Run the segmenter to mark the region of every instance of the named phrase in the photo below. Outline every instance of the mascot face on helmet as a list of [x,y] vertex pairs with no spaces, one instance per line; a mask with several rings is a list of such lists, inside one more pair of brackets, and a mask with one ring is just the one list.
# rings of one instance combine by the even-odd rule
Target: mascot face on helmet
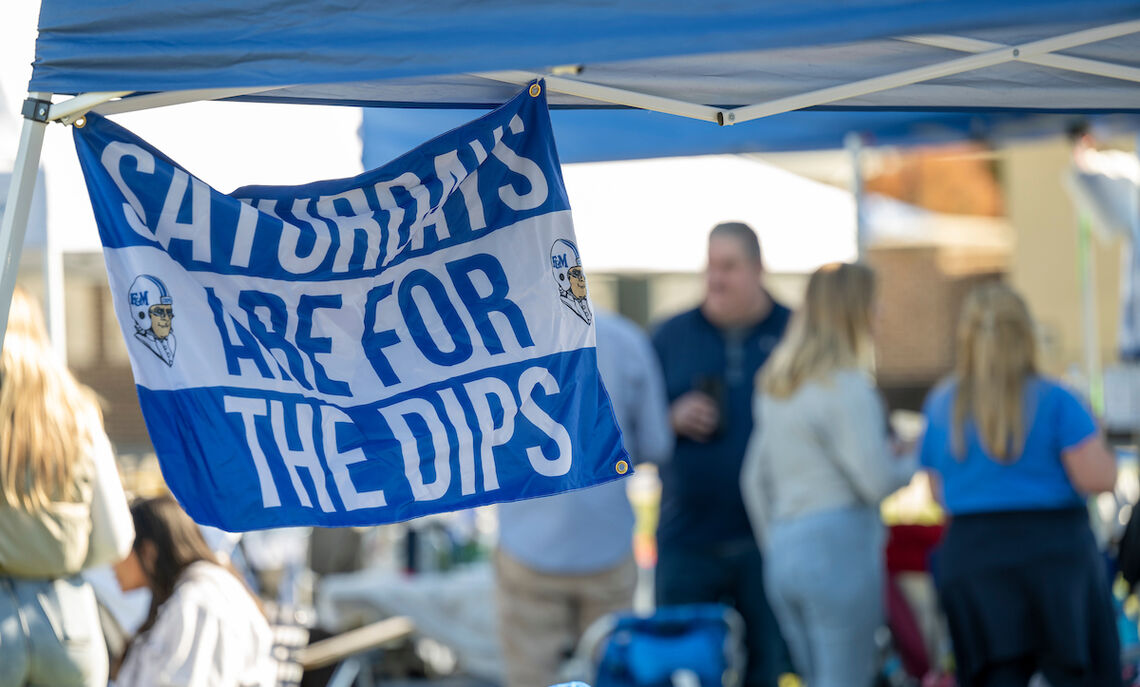
[[560,239],[553,244],[551,251],[551,264],[553,276],[558,286],[560,298],[565,305],[588,324],[592,321],[592,315],[587,298],[587,287],[584,273],[576,246],[568,240]]
[[134,316],[133,321],[137,333],[151,330],[156,338],[163,339],[171,333],[173,313],[173,302],[164,284],[158,278],[148,275],[139,275],[133,282],[129,291],[131,305]]
[[176,343],[172,332],[173,300],[163,282],[154,276],[144,274],[136,277],[129,290],[129,303],[136,337],[168,365],[172,365]]

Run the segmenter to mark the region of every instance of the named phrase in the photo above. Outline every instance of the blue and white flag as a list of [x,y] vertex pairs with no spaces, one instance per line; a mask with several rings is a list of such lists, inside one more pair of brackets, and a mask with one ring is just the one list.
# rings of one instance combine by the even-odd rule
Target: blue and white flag
[[142,140],[106,119],[94,115],[74,134],[105,250],[112,296],[128,349],[144,416],[167,483],[196,521],[234,531],[293,525],[339,526],[382,523],[501,501],[541,496],[609,481],[627,473],[630,465],[596,366],[593,317],[541,83],[535,83],[506,105],[379,168],[352,178],[288,187],[249,186],[226,195],[211,188]]

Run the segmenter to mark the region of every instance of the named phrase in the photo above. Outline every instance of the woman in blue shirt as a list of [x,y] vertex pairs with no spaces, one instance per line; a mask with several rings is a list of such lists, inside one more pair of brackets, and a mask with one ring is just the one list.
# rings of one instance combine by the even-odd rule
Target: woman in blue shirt
[[952,521],[938,558],[939,590],[952,635],[960,685],[1026,685],[1034,673],[1041,672],[1053,687],[1072,685],[1120,685],[1119,649],[1107,579],[1089,527],[1085,499],[1090,494],[1113,489],[1117,467],[1089,411],[1071,391],[1037,373],[1033,322],[1023,301],[1009,286],[993,283],[977,288],[966,300],[958,327],[957,365],[953,377],[932,392],[923,409],[928,425],[920,447],[920,463],[930,472]]

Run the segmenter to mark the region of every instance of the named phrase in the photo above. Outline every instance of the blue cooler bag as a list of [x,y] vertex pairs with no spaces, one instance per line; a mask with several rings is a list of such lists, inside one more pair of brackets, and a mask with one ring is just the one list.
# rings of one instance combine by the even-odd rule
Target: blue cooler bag
[[596,687],[738,687],[742,681],[744,662],[742,619],[734,609],[720,604],[702,604],[659,608],[653,615],[644,617],[631,614],[617,614],[604,618],[583,637],[583,643],[594,643],[593,647],[579,647],[589,655],[600,655],[592,685]]

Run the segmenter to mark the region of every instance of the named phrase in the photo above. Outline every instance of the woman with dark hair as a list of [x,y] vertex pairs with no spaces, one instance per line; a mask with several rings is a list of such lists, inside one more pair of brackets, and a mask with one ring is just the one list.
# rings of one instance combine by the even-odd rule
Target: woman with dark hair
[[166,496],[136,502],[131,508],[136,534],[132,553],[114,569],[123,591],[144,587],[150,588],[152,598],[148,616],[128,648],[116,680],[117,687],[234,687],[273,686],[276,681],[276,666],[270,655],[272,640],[268,624],[249,589],[227,569],[221,565],[204,540],[199,529],[172,497]]
[[1052,687],[1121,685],[1120,651],[1107,576],[1088,523],[1087,496],[1113,489],[1117,473],[1115,457],[1107,447],[1092,414],[1073,392],[1037,371],[1034,323],[1023,300],[1007,285],[996,283],[978,287],[966,298],[959,324],[956,368],[952,377],[932,391],[923,409],[928,423],[920,449],[921,464],[930,471],[951,520],[938,561],[940,594],[953,640],[959,686],[1026,685],[1040,671]]

